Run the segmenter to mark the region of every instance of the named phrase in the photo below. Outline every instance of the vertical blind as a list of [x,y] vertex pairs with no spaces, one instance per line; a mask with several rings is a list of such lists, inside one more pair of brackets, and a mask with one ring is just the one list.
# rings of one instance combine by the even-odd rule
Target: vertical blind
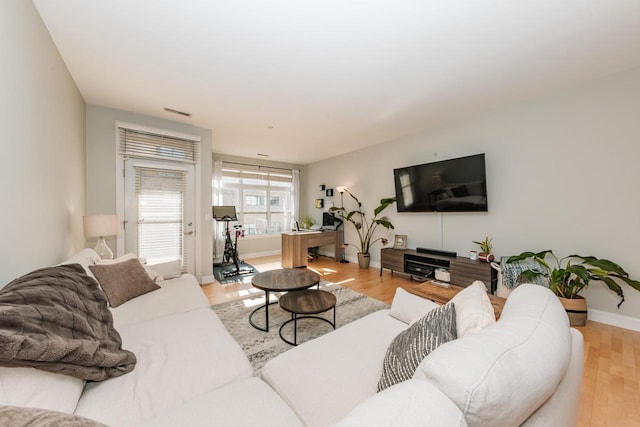
[[187,184],[187,171],[161,169],[135,166],[135,188],[137,213],[136,236],[138,256],[147,258],[147,263],[152,264],[178,259],[182,259],[182,270],[186,272],[187,262],[191,255],[188,249],[191,245],[185,245],[184,238],[185,199]]

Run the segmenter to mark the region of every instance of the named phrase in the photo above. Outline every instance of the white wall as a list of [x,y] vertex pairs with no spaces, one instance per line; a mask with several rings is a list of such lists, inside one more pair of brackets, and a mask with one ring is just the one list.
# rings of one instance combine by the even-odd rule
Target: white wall
[[[196,177],[200,184],[200,222],[196,221],[196,240],[199,251],[199,258],[196,262],[196,275],[199,279],[211,277],[213,272],[211,258],[213,247],[212,243],[211,188],[212,163],[211,158],[212,134],[211,130],[154,117],[87,104],[86,112],[87,180],[87,214],[116,213],[116,122],[119,121],[200,136],[201,140],[201,151],[200,176]],[[112,249],[117,248],[114,239],[107,242]]]
[[69,256],[84,245],[82,218],[85,208],[85,193],[84,102],[32,2],[20,0],[3,0],[0,4],[0,67],[2,71],[0,82],[0,189],[3,201],[0,212],[2,243],[0,247],[0,288],[10,280],[31,270],[56,263]]
[[[575,253],[610,259],[619,263],[636,279],[640,279],[637,242],[640,235],[640,192],[636,189],[640,179],[640,70],[635,70],[521,104],[428,132],[309,165],[307,208],[312,211],[314,195],[311,190],[322,183],[332,186],[347,185],[362,200],[367,212],[372,213],[380,198],[394,195],[393,168],[486,152],[489,213],[398,214],[394,206],[386,211],[396,229],[387,235],[406,234],[411,248],[419,246],[457,251],[462,257],[475,247],[471,241],[493,235],[495,244],[494,252],[499,255],[511,255],[526,250],[552,249],[559,257]],[[590,308],[640,319],[640,293],[624,284],[626,301],[618,311],[616,294],[595,283],[584,292]],[[346,230],[346,241],[357,241],[349,224]],[[372,262],[379,263],[379,246],[372,251]],[[356,252],[349,248],[349,256],[352,260]],[[339,207],[339,197],[333,197]]]

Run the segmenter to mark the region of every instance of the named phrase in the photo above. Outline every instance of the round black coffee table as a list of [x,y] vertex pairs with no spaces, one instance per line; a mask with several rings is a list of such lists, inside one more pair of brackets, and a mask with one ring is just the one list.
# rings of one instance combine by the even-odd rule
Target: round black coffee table
[[[290,268],[288,269],[280,269],[272,270],[256,274],[252,278],[252,286],[265,292],[265,304],[254,309],[249,316],[249,322],[256,329],[267,332],[269,331],[269,315],[268,306],[278,302],[270,302],[270,292],[286,292],[303,290],[319,284],[320,276],[316,273],[305,268]],[[256,312],[264,307],[265,310],[265,327],[261,327],[253,322],[253,317]]]
[[[282,296],[279,301],[281,308],[286,311],[292,313],[292,319],[285,322],[280,327],[279,334],[282,340],[291,345],[297,346],[297,320],[304,318],[312,318],[321,320],[330,324],[335,329],[336,310],[335,309],[337,299],[335,295],[326,291],[317,289],[308,289],[288,293]],[[294,339],[292,343],[282,335],[283,328],[291,322],[294,322]],[[333,308],[333,322],[325,318],[313,315],[328,311]]]

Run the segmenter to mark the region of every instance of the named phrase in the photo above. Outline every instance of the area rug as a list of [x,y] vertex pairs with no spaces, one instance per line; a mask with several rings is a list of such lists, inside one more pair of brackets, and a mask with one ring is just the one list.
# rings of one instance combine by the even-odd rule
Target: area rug
[[226,265],[222,265],[214,264],[213,269],[213,273],[215,278],[219,283],[223,284],[234,283],[239,281],[243,281],[247,278],[251,277],[259,272],[256,268],[249,264],[244,262],[239,262],[239,268],[242,274],[225,277],[226,273],[232,272],[236,269],[234,264]]
[[[264,303],[264,294],[258,298],[249,298],[211,306],[218,315],[229,332],[244,350],[253,366],[256,370],[263,366],[268,360],[294,347],[282,341],[279,335],[279,326],[291,318],[291,314],[281,309],[278,304],[269,305],[269,332],[263,332],[256,329],[249,324],[249,315],[255,308]],[[389,305],[327,281],[321,281],[321,288],[335,294],[337,299],[336,310],[336,329],[368,314],[389,307]],[[327,323],[316,319],[299,319],[298,324],[298,343],[300,344],[325,334],[334,329]],[[283,335],[293,342],[293,321],[283,329]],[[264,325],[264,309],[260,309],[253,318],[255,323]],[[318,315],[332,320],[333,310]]]

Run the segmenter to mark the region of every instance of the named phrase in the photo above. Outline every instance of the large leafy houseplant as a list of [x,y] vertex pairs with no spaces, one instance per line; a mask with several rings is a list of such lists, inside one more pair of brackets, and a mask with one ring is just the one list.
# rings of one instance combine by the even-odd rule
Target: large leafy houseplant
[[[531,281],[539,276],[543,276],[549,280],[549,288],[553,293],[562,298],[571,299],[579,298],[578,293],[593,281],[601,281],[611,290],[615,292],[620,298],[619,307],[624,301],[624,294],[618,280],[622,281],[640,292],[640,282],[630,278],[628,273],[619,265],[607,259],[599,259],[592,256],[570,255],[559,260],[551,250],[547,250],[539,252],[524,252],[519,255],[510,257],[507,262],[515,262],[533,258],[541,266],[541,270],[533,269],[525,270],[520,275],[519,282]],[[550,258],[553,262],[553,266],[546,261]]]
[[359,245],[350,244],[358,249],[359,253],[365,255],[369,255],[371,246],[378,241],[382,241],[385,245],[388,239],[381,237],[375,238],[374,234],[379,225],[387,229],[394,229],[394,227],[386,216],[378,218],[379,214],[396,201],[396,197],[388,198],[384,198],[380,200],[380,205],[374,210],[374,214],[372,218],[368,219],[363,211],[362,204],[359,199],[346,189],[345,190],[357,204],[357,209],[348,212],[344,207],[333,207],[329,210],[338,214],[342,219],[351,223],[355,228],[359,238]]

